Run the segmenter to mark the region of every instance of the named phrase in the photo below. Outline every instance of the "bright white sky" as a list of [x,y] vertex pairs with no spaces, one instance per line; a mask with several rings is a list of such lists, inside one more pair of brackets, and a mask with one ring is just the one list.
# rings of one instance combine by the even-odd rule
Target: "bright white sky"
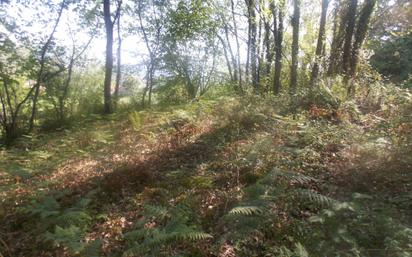
[[[51,31],[57,17],[57,12],[51,15],[47,11],[45,8],[24,8],[20,5],[15,3],[8,5],[7,10],[3,10],[0,15],[5,15],[16,20],[21,24],[29,24],[22,27],[22,30],[33,35],[35,37],[47,38]],[[72,10],[64,10],[54,38],[58,45],[65,46],[70,50],[72,46],[72,42],[69,30],[73,30],[76,44],[79,47],[85,44],[90,38],[86,31],[80,29],[77,14]],[[128,35],[122,39],[122,62],[125,64],[132,64],[141,63],[143,56],[147,55],[147,50],[139,35]],[[101,31],[93,40],[87,51],[88,57],[98,60],[104,62],[106,40],[105,42],[104,31]],[[0,23],[0,32],[6,32],[4,26]],[[50,20],[45,24],[41,21],[45,17]],[[115,41],[114,48],[115,51],[117,47],[117,41]],[[14,40],[14,36],[9,34],[10,38]],[[117,40],[116,36],[117,32],[115,30],[115,40]],[[59,4],[60,0],[55,2]]]
[[[7,12],[0,10],[0,15],[5,15],[14,18],[22,24],[30,24],[22,27],[23,30],[32,34],[39,38],[40,34],[44,39],[49,35],[56,19],[57,12],[51,15],[45,8],[29,8],[23,9],[19,4],[13,3],[7,8]],[[55,35],[55,39],[58,45],[66,46],[70,50],[72,45],[69,29],[75,31],[76,45],[80,46],[85,44],[89,40],[89,36],[86,31],[79,29],[78,14],[71,10],[64,10],[61,21]],[[122,52],[122,64],[136,64],[141,63],[147,54],[147,50],[144,43],[139,35],[130,35],[128,32],[126,37],[123,37]],[[88,56],[98,60],[103,63],[105,54],[105,34],[103,30],[92,42],[87,52]],[[320,11],[315,7],[320,6],[320,0],[319,1],[309,2],[305,1],[302,7],[302,17],[306,13],[311,13]],[[241,52],[243,63],[246,59],[246,48],[243,42]],[[285,25],[287,29],[290,22],[289,19],[291,8],[289,8],[289,12],[285,19]],[[246,26],[241,20],[237,26],[245,28]],[[62,2],[59,0],[53,0],[57,6]],[[304,26],[301,30],[301,38],[305,33]],[[235,42],[233,39],[231,45],[235,50]],[[45,26],[41,19],[48,20]],[[114,49],[114,54],[117,46],[115,40]],[[329,10],[332,9],[333,2],[331,2]],[[127,4],[128,0],[124,0],[124,4]],[[3,29],[0,23],[0,30],[5,30]],[[247,38],[244,34],[241,38]],[[122,17],[123,21],[127,17]],[[243,33],[247,32],[243,28]]]

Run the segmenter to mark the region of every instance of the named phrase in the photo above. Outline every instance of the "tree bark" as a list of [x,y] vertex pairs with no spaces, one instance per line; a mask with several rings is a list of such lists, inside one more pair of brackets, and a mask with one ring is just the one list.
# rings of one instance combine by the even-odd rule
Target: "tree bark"
[[235,16],[234,6],[234,2],[235,1],[231,0],[231,7],[232,15],[234,30],[235,37],[236,43],[237,53],[237,57],[238,75],[239,75],[238,80],[238,90],[242,90],[242,70],[240,56],[240,46],[238,34],[237,24]]
[[[283,20],[284,14],[283,7],[281,4],[278,9],[278,27],[275,33],[275,70],[274,79],[273,90],[275,95],[279,94],[281,86],[281,80],[280,75],[281,77],[282,63],[282,52],[283,30]],[[273,18],[276,18],[275,14]],[[276,26],[276,21],[274,23]]]
[[356,14],[357,6],[357,0],[350,0],[346,17],[345,22],[346,23],[345,38],[343,50],[342,65],[343,71],[345,75],[349,75],[351,62],[352,52],[352,41],[355,29]]
[[355,34],[355,40],[353,45],[351,63],[350,75],[353,76],[355,75],[358,63],[359,55],[360,48],[361,48],[366,36],[369,26],[370,20],[374,7],[376,3],[376,0],[365,0],[365,2],[360,12],[358,23]]
[[121,36],[120,19],[120,13],[119,16],[117,20],[117,30],[118,44],[116,56],[117,61],[116,78],[115,90],[114,94],[115,102],[115,107],[116,109],[118,104],[119,98],[119,92],[121,81],[121,75],[122,77],[121,70],[121,54],[122,40]]
[[342,31],[338,28],[339,22],[339,17],[341,6],[340,1],[335,4],[333,15],[332,40],[329,59],[329,63],[328,68],[327,75],[330,76],[334,75],[336,72],[337,63],[339,55],[338,49],[341,41],[339,38],[340,31]]
[[255,91],[259,91],[258,84],[257,63],[257,49],[256,45],[257,39],[257,28],[256,13],[256,9],[255,11],[256,4],[255,0],[249,0],[249,10],[250,18],[249,16],[250,22],[250,63],[251,69],[252,85]]
[[292,58],[291,68],[290,85],[289,92],[292,96],[296,93],[297,85],[297,74],[298,62],[299,40],[299,31],[300,9],[300,0],[295,0],[293,1],[294,7],[294,11],[292,19],[293,34],[292,37],[292,47],[291,60]]
[[270,23],[265,18],[264,22],[265,34],[264,39],[264,43],[266,51],[265,62],[265,71],[264,75],[265,81],[265,87],[268,91],[269,89],[270,75],[271,67],[273,59],[274,54],[272,45],[270,39],[270,35],[271,31],[270,27]]
[[104,14],[104,18],[106,34],[106,47],[105,68],[104,91],[104,113],[108,114],[112,113],[111,90],[111,84],[113,64],[113,23],[111,19],[110,0],[104,0],[103,2]]
[[329,1],[330,0],[322,0],[322,8],[320,21],[319,30],[315,55],[315,59],[312,71],[310,83],[312,89],[317,80],[319,71],[319,67],[322,56],[322,52],[324,44],[325,36],[325,29],[327,12]]
[[111,94],[111,86],[113,66],[113,30],[114,24],[119,17],[121,8],[122,0],[117,0],[117,8],[114,19],[112,22],[110,7],[110,0],[103,0],[103,9],[104,19],[106,34],[106,49],[105,68],[104,91],[104,113],[109,114],[113,112],[113,106]]

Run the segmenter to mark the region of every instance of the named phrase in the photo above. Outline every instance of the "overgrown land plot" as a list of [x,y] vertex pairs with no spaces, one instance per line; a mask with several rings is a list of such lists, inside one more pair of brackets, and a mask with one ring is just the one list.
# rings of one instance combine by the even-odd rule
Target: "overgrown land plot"
[[180,0],[20,1],[0,0],[0,257],[151,257],[339,257],[412,257],[412,2],[403,0],[245,0]]

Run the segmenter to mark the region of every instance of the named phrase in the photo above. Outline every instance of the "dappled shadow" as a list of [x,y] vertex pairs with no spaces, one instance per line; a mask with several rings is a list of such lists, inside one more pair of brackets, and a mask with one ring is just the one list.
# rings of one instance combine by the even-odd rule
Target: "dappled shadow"
[[[147,188],[155,187],[160,183],[167,183],[167,173],[175,171],[182,171],[189,176],[196,174],[199,165],[211,162],[220,158],[225,145],[247,138],[252,133],[256,131],[254,125],[240,120],[239,123],[231,123],[221,126],[214,126],[210,124],[207,128],[199,126],[186,122],[177,125],[175,124],[158,138],[156,140],[156,148],[148,153],[142,153],[143,149],[139,149],[139,144],[134,145],[134,151],[120,141],[119,145],[112,146],[106,157],[78,159],[67,163],[49,178],[56,181],[61,180],[66,182],[53,185],[50,192],[51,195],[60,190],[69,190],[59,201],[64,201],[63,206],[69,206],[92,191],[97,191],[94,195],[93,211],[106,213],[115,216],[125,211],[123,199],[141,192]],[[27,221],[25,217],[19,216],[12,219],[9,225],[3,227],[3,232],[9,235],[4,239],[6,244],[10,246],[13,256],[22,256],[31,250],[22,248],[28,247],[33,248],[34,246],[30,244],[31,238],[24,233],[24,225]],[[128,157],[116,161],[116,156],[124,154]],[[94,223],[94,231],[102,230],[98,226],[104,226]],[[22,240],[19,247],[14,244],[17,240]],[[139,215],[136,208],[131,215]],[[115,152],[127,148],[124,152]],[[16,229],[20,231],[15,233]]]
[[[193,138],[193,135],[199,132],[193,124],[187,123],[175,128],[174,133],[162,139],[163,141],[157,150],[149,154],[149,156],[129,160],[114,168],[112,172],[105,173],[102,177],[92,178],[84,183],[75,185],[72,189],[73,192],[86,192],[87,188],[91,188],[90,184],[98,184],[101,188],[102,193],[109,195],[115,200],[117,196],[122,196],[134,194],[141,191],[145,188],[165,179],[165,175],[170,172],[177,170],[193,174],[195,173],[197,168],[200,164],[213,161],[221,157],[223,146],[230,143],[247,138],[254,130],[254,126],[247,126],[235,127],[236,125],[231,124],[216,128],[212,127]],[[138,151],[135,155],[139,155]]]

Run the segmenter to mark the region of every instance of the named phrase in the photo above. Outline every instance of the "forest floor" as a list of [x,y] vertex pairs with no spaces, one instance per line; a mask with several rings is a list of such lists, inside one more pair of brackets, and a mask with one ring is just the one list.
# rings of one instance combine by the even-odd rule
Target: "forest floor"
[[[215,101],[204,101],[171,108],[154,108],[150,110],[109,116],[94,116],[69,129],[22,138],[14,147],[0,150],[0,256],[136,256],[244,256],[288,256],[281,246],[290,249],[291,256],[298,242],[302,243],[311,256],[318,256],[315,251],[334,253],[341,251],[349,254],[341,256],[409,256],[405,247],[410,246],[412,222],[412,162],[410,154],[397,146],[407,139],[392,136],[392,132],[385,128],[385,119],[376,113],[365,114],[356,122],[343,122],[329,117],[317,109],[297,115],[281,115],[275,105],[242,101],[235,98],[225,98]],[[348,203],[348,210],[356,214],[354,205],[360,203],[363,210],[354,216],[340,212],[343,205],[337,207],[299,204],[295,198],[285,198],[274,207],[260,209],[253,207],[249,191],[275,169],[298,175],[284,186],[286,192],[295,189],[300,182],[316,196],[325,196],[319,202],[333,200],[340,203]],[[250,207],[243,210],[245,216],[272,214],[278,218],[271,221],[275,235],[264,225],[254,225],[253,231],[238,239],[243,232],[226,217],[238,206]],[[334,210],[338,224],[324,222],[316,223],[315,216],[322,220],[325,209]],[[129,232],[145,229],[146,238]],[[189,210],[182,213],[175,209],[183,203]],[[328,238],[328,234],[343,234],[337,239]],[[172,226],[173,215],[188,216],[183,219],[178,217]],[[147,214],[154,206],[158,207],[154,214]],[[146,234],[149,229],[157,229],[156,233]],[[311,243],[312,238],[318,245]]]

